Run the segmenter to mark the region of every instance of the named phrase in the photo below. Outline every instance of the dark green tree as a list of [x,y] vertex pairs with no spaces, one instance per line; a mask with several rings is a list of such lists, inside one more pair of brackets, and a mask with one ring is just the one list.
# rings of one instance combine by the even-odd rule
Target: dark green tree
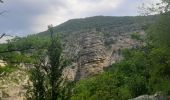
[[30,80],[32,81],[33,85],[33,91],[32,92],[33,94],[31,98],[29,98],[27,99],[34,100],[45,100],[45,92],[46,94],[45,89],[44,83],[45,79],[45,75],[44,72],[43,72],[41,67],[43,66],[39,65],[36,65],[34,69],[31,70],[31,75]]
[[[32,100],[56,100],[60,99],[64,97],[65,99],[65,96],[63,96],[65,93],[64,89],[67,87],[62,85],[65,84],[63,78],[60,76],[62,76],[62,72],[67,63],[67,62],[62,59],[62,46],[60,41],[59,36],[55,36],[53,31],[53,27],[52,26],[48,26],[51,38],[50,39],[50,44],[47,50],[49,51],[44,50],[40,52],[36,56],[35,58],[37,58],[38,64],[35,64],[34,68],[31,71],[31,77],[30,77],[33,84],[33,89],[30,90],[32,90],[31,93],[32,94],[30,98]],[[45,59],[48,58],[49,58],[49,60]],[[48,62],[48,64],[45,63]]]
[[60,95],[61,86],[60,88],[61,82],[64,80],[60,77],[62,76],[62,71],[64,68],[64,66],[62,64],[62,58],[61,60],[62,52],[62,47],[58,34],[57,37],[55,37],[53,29],[53,26],[51,25],[49,26],[48,26],[51,37],[51,44],[48,50],[48,52],[50,63],[50,70],[49,77],[51,88],[51,100],[58,100],[58,99]]

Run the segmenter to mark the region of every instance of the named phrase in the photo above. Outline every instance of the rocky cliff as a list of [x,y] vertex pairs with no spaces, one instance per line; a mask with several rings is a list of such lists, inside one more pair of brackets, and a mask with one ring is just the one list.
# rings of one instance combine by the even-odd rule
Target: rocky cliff
[[94,75],[102,71],[103,71],[104,64],[106,60],[106,55],[105,51],[104,42],[102,41],[102,37],[100,36],[95,32],[90,32],[86,33],[83,33],[81,37],[82,38],[79,44],[80,44],[80,48],[81,48],[78,54],[77,63],[78,63],[78,67],[76,76],[76,80],[78,80],[82,78],[86,78],[86,77]]
[[157,93],[153,94],[155,95],[144,95],[137,97],[133,99],[129,99],[132,100],[170,100],[170,96],[168,96],[160,92]]
[[[64,75],[70,80],[80,80],[80,79],[89,77],[97,74],[103,71],[104,69],[105,68],[114,63],[119,61],[124,58],[121,55],[121,50],[125,49],[126,48],[133,48],[142,45],[142,43],[136,40],[131,38],[131,35],[137,31],[126,33],[119,34],[113,33],[109,33],[112,34],[108,37],[103,35],[107,33],[97,31],[95,30],[90,30],[92,31],[87,31],[79,33],[74,34],[73,36],[69,36],[69,38],[68,38],[70,41],[64,43],[68,45],[65,48],[66,57],[69,58],[69,54],[73,59],[73,61],[72,65],[71,65],[64,70]],[[144,32],[140,31],[138,31],[139,36],[140,35],[144,35]],[[106,44],[106,42],[111,39],[111,42],[107,43]]]
[[0,77],[0,100],[25,100],[25,94],[27,90],[28,82],[29,78],[27,73],[23,70],[17,70],[11,73],[6,73],[5,75],[1,76]]

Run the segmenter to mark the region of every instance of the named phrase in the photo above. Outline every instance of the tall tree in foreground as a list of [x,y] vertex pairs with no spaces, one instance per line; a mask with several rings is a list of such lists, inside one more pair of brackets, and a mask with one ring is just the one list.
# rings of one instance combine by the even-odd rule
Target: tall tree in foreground
[[48,50],[48,52],[50,63],[50,71],[49,76],[51,88],[51,100],[57,100],[60,94],[60,90],[61,82],[64,80],[61,78],[62,74],[62,70],[64,69],[64,65],[62,65],[62,61],[61,57],[62,49],[61,43],[58,35],[57,37],[54,36],[53,27],[51,24],[50,26],[48,26],[50,34],[51,34],[51,44]]
[[44,82],[45,80],[45,75],[41,68],[43,66],[39,65],[36,65],[34,69],[31,70],[31,74],[32,74],[30,78],[31,82],[32,80],[33,85],[33,89],[30,91],[28,88],[27,92],[31,93],[32,92],[31,96],[30,98],[28,94],[27,97],[28,95],[27,99],[30,100],[45,100],[45,93],[46,95]]
[[[37,63],[39,64],[36,64],[31,72],[31,76],[30,78],[33,84],[33,89],[31,89],[31,97],[27,99],[34,100],[57,100],[63,98],[63,94],[65,94],[61,92],[63,92],[65,88],[64,87],[64,83],[62,84],[64,81],[62,77],[62,73],[64,68],[65,65],[66,67],[66,63],[65,60],[62,59],[62,46],[60,41],[59,36],[55,36],[53,30],[53,26],[51,25],[47,28],[49,28],[50,36],[51,36],[50,41],[51,42],[49,48],[48,46],[48,51],[44,50],[37,56],[38,58]],[[48,60],[45,58],[49,58]],[[47,62],[49,63],[46,63]]]

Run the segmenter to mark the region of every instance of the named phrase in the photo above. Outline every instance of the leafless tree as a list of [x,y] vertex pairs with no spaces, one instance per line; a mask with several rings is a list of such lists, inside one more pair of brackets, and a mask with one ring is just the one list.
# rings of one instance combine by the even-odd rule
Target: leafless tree
[[[0,35],[0,39],[5,36],[5,33],[4,33]],[[0,11],[0,15],[1,15],[6,11],[2,11],[1,13]],[[2,2],[4,1],[0,0],[0,3],[4,3]]]
[[4,3],[2,2],[4,1],[0,0],[0,3]]
[[4,33],[0,35],[0,39],[4,37],[6,34]]

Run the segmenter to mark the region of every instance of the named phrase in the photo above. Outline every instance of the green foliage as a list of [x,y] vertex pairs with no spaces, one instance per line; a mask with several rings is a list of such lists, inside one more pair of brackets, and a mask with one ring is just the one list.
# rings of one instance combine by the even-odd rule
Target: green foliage
[[30,81],[31,81],[33,85],[33,89],[28,93],[32,93],[32,97],[27,97],[28,100],[45,100],[46,94],[44,94],[48,92],[45,91],[45,76],[44,71],[43,73],[41,68],[40,67],[42,66],[38,65],[40,66],[35,66],[35,69],[34,67],[31,71],[30,69],[30,75],[31,73],[30,77]]
[[[158,24],[156,24],[149,29],[150,30],[148,36],[150,36],[148,39],[148,44],[144,47],[143,47],[136,49],[126,49],[122,51],[124,58],[125,59],[120,62],[112,65],[112,69],[109,70],[109,72],[106,72],[90,79],[83,80],[77,83],[75,87],[75,91],[73,94],[72,99],[75,100],[86,100],[87,98],[91,100],[97,99],[98,100],[106,100],[110,99],[119,100],[126,100],[130,98],[145,94],[151,94],[160,91],[164,92],[166,94],[170,94],[170,64],[169,41],[169,33],[170,31],[168,27],[170,22],[166,19],[169,17],[164,15],[158,20]],[[138,34],[134,34],[133,33],[132,38],[139,40],[140,40],[139,36]]]
[[51,67],[50,68],[49,76],[51,88],[51,100],[55,100],[59,97],[60,89],[60,85],[62,81],[61,77],[62,73],[62,71],[64,67],[65,66],[61,65],[61,58],[62,48],[60,40],[57,36],[57,38],[52,37],[54,36],[53,27],[49,26],[49,30],[51,35],[51,44],[48,50],[48,51],[50,62]]
[[[62,49],[61,42],[58,38],[53,37],[56,30],[60,32],[67,33],[95,29],[98,31],[107,31],[103,34],[105,38],[113,36],[112,32],[118,33],[118,35],[125,32],[130,32],[136,30],[140,30],[141,26],[145,25],[147,23],[151,23],[155,18],[154,16],[142,17],[105,17],[101,16],[93,17],[82,19],[71,20],[56,27],[49,27],[49,31],[51,32],[51,39],[46,37],[47,36],[46,32],[37,35],[33,35],[23,38],[16,38],[11,41],[9,41],[8,45],[4,44],[1,44],[0,49],[1,51],[8,50],[24,49],[23,51],[17,52],[13,52],[9,54],[3,54],[0,56],[4,59],[9,59],[10,62],[36,62],[34,58],[36,56],[47,49],[50,61],[50,66],[42,66],[41,64],[31,71],[31,77],[33,84],[33,97],[29,98],[32,100],[43,100],[70,99],[69,97],[71,96],[71,100],[108,100],[112,99],[117,100],[125,100],[145,94],[152,94],[158,91],[162,91],[166,94],[170,94],[170,55],[169,51],[170,47],[169,37],[170,27],[169,29],[170,21],[170,12],[166,11],[166,12],[159,15],[158,20],[149,28],[147,36],[146,46],[135,49],[126,49],[122,51],[124,58],[125,59],[111,66],[110,70],[91,78],[82,80],[76,83],[72,90],[72,86],[60,86],[63,80],[61,77],[62,71],[65,65],[69,64],[69,61],[62,61],[61,56]],[[139,34],[135,33],[130,36],[134,39],[138,40],[142,40]],[[110,38],[106,41],[105,41],[107,45],[113,44],[115,42]],[[0,71],[11,72],[11,67],[7,67],[4,69],[0,69]],[[163,0],[163,2],[168,3],[168,0]],[[69,35],[67,34],[63,34],[62,37]],[[25,50],[32,48],[34,50]]]
[[91,78],[86,80],[82,80],[76,84],[75,89],[74,87],[74,92],[72,97],[71,100],[103,100],[107,100],[115,98],[113,99],[117,100],[124,100],[132,96],[129,94],[129,90],[124,86],[120,87],[123,83],[124,85],[125,80],[123,80],[123,76],[120,74],[115,74],[108,72],[106,72],[96,77]]
[[169,29],[170,25],[170,20],[169,22],[170,16],[170,12],[166,12],[168,13],[164,13],[159,16],[158,19],[151,27],[148,31],[149,34],[148,35],[149,38],[151,43],[155,46],[161,47],[165,46],[164,47],[168,48],[170,47],[170,43],[169,39],[170,35],[169,33],[170,31],[170,27]]
[[12,65],[8,65],[4,67],[0,67],[0,74],[5,73],[10,73],[16,71],[17,67],[11,66]]
[[142,39],[140,34],[138,33],[133,33],[132,35],[131,33],[131,38],[137,40],[141,41]]
[[[121,17],[103,16],[96,16],[94,17],[89,17],[82,19],[73,19],[66,22],[56,27],[54,27],[54,32],[65,33],[64,36],[66,36],[71,33],[78,32],[82,32],[90,30],[92,30],[97,29],[95,30],[99,32],[110,33],[115,33],[119,34],[139,30],[144,26],[149,23],[154,23],[152,22],[156,19],[155,18],[154,16],[146,16],[128,17],[129,16]],[[48,34],[48,32],[47,31],[37,34],[40,36],[47,36]]]
[[35,35],[30,35],[32,36],[29,36],[21,38],[17,37],[7,42],[9,43],[5,44],[0,44],[0,58],[2,58],[7,61],[9,62],[7,63],[17,63],[15,64],[22,63],[35,63],[35,56],[40,52],[43,50],[48,48],[49,44],[49,37],[39,37]]
[[169,78],[170,80],[169,71],[169,63],[168,63],[170,55],[167,55],[167,51],[163,49],[156,50],[158,49],[155,48],[149,49],[145,47],[144,48],[127,50],[129,49],[124,50],[125,59],[120,62],[112,65],[112,68],[106,72],[103,73],[95,77],[88,79],[83,80],[79,82],[75,85],[74,92],[72,98],[72,100],[77,100],[81,99],[82,100],[86,100],[87,98],[91,100],[97,99],[98,100],[106,100],[110,99],[119,100],[125,100],[145,94],[150,94],[154,93],[158,91],[162,91],[167,94],[169,94],[170,92],[170,84]]
[[[49,29],[51,36],[51,42],[48,48],[48,51],[43,54],[41,51],[39,56],[37,56],[37,60],[38,60],[31,72],[30,75],[31,73],[30,77],[33,84],[33,88],[32,89],[28,89],[28,96],[27,99],[34,100],[56,100],[64,98],[69,98],[69,94],[64,96],[63,94],[68,93],[70,93],[71,92],[67,89],[70,87],[66,87],[69,85],[63,85],[64,83],[64,81],[62,77],[61,78],[62,74],[64,68],[69,62],[62,59],[62,46],[59,37],[55,37],[53,31],[53,27],[50,26]],[[45,64],[46,62],[46,57],[49,57],[49,64]],[[31,95],[30,97],[29,95],[30,93]]]

